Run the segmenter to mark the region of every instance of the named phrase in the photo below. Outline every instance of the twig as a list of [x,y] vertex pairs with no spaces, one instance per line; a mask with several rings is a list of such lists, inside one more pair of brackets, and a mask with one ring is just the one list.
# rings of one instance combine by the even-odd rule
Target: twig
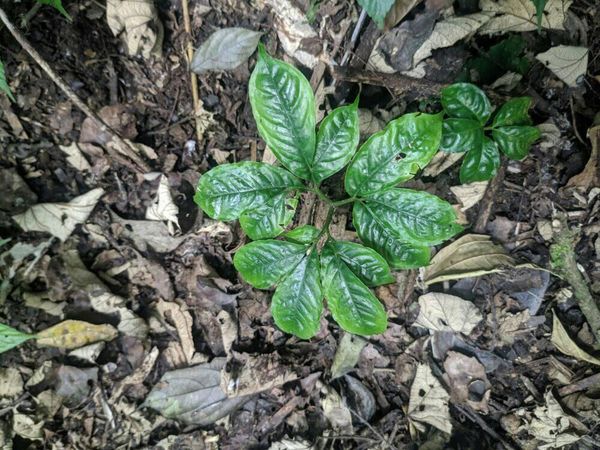
[[[201,117],[202,109],[199,96],[198,81],[196,74],[190,70],[190,77],[192,94],[192,98],[196,129],[196,134],[197,142],[200,143],[204,134]],[[191,66],[194,51],[192,41],[192,37],[190,15],[189,11],[188,0],[181,0],[184,23],[184,28],[188,36],[186,50],[189,68]]]
[[563,387],[558,390],[558,392],[561,397],[593,387],[600,386],[600,373],[598,373],[583,379],[577,382]]
[[361,30],[367,17],[367,13],[365,9],[362,9],[361,13],[353,31],[350,41],[350,45],[343,56],[340,65],[345,66],[348,62],[350,58],[351,53],[353,52]]
[[505,162],[500,167],[497,174],[490,182],[487,188],[482,201],[479,214],[475,225],[472,230],[476,233],[484,233],[493,207],[497,192],[504,178],[505,172]]
[[113,129],[103,122],[101,118],[86,105],[75,93],[53,70],[41,56],[32,46],[24,36],[12,23],[2,8],[0,8],[0,19],[8,30],[18,42],[21,46],[42,69],[55,84],[59,87],[72,103],[76,106],[89,118],[96,122],[100,131],[111,135],[112,139],[116,145],[112,146],[107,145],[106,148],[109,154],[121,163],[134,171],[148,172],[149,168],[143,160],[136,154],[137,149],[123,140]]

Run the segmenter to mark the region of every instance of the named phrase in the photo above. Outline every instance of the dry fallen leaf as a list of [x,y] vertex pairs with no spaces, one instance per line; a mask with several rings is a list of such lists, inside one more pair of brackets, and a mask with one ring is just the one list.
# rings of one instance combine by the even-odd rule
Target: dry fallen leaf
[[422,423],[427,423],[448,434],[452,433],[452,425],[450,417],[448,402],[450,397],[441,384],[433,374],[430,368],[427,364],[420,364],[417,368],[415,377],[410,392],[410,396],[407,415],[413,426],[422,433],[426,430]]
[[66,158],[69,163],[80,172],[87,171],[91,170],[91,166],[79,148],[78,144],[75,141],[68,146],[59,146],[62,152],[66,154],[67,158]]
[[558,77],[570,87],[576,87],[581,79],[585,74],[587,69],[589,50],[585,47],[580,47],[560,45],[551,48],[547,51],[536,55],[536,59],[540,61]]
[[419,314],[414,324],[428,329],[432,331],[450,331],[462,333],[468,336],[482,319],[482,316],[477,307],[472,303],[455,296],[441,293],[435,293],[431,292],[418,298],[420,309]]
[[[482,34],[489,34],[515,32],[533,31],[537,29],[536,7],[533,1],[527,0],[481,0],[480,5],[482,12],[496,14],[478,32]],[[564,29],[564,23],[567,11],[572,3],[572,0],[548,0],[545,5],[544,12],[541,24],[542,28],[551,29]]]
[[450,388],[452,401],[461,404],[467,404],[477,411],[488,414],[488,403],[491,392],[491,386],[487,377],[484,366],[474,357],[469,357],[459,352],[449,351],[444,362],[444,379]]
[[423,175],[429,177],[434,177],[438,175],[453,165],[461,159],[464,155],[464,153],[454,153],[438,152],[424,170]]
[[331,379],[338,378],[354,368],[358,361],[362,350],[368,342],[365,339],[359,336],[348,333],[344,333],[338,344],[331,368]]
[[570,423],[569,416],[565,414],[557,400],[554,397],[550,389],[545,396],[546,404],[543,406],[537,406],[533,412],[534,416],[527,430],[536,440],[547,443],[536,447],[541,450],[557,448],[562,448],[579,440],[580,437],[573,433],[566,432],[570,427]]
[[40,332],[35,336],[37,344],[44,347],[54,347],[66,349],[74,349],[92,343],[100,341],[112,341],[118,334],[117,330],[109,324],[105,324],[97,325],[86,322],[75,320],[67,320],[60,323]]
[[596,365],[600,365],[600,359],[597,358],[590,355],[584,351],[571,339],[566,330],[558,318],[555,312],[553,312],[553,327],[551,341],[560,352],[573,357],[579,360],[585,361]]
[[588,129],[588,136],[592,144],[592,150],[588,161],[582,172],[570,178],[567,184],[568,187],[578,187],[582,188],[586,191],[592,187],[596,187],[600,185],[600,163],[599,159],[600,147],[600,126],[596,126]]
[[461,185],[450,187],[450,189],[460,202],[462,206],[461,211],[465,211],[478,203],[483,197],[486,191],[489,181],[483,181],[479,182],[475,182],[468,184]]
[[165,175],[161,175],[157,191],[156,197],[152,205],[146,210],[146,220],[166,221],[170,234],[174,235],[176,231],[180,229],[178,219],[179,209],[175,204],[171,195],[168,179]]
[[515,267],[516,261],[508,255],[502,246],[494,244],[489,236],[483,235],[469,234],[462,237],[445,247],[432,258],[431,263],[424,271],[424,282],[429,285],[437,282],[479,276],[490,273],[499,272],[508,267]]
[[89,216],[99,200],[104,194],[103,188],[97,188],[73,199],[67,203],[45,203],[35,205],[22,214],[13,216],[14,221],[25,231],[36,231],[47,232],[63,241],[69,237],[77,225],[85,222]]
[[20,395],[23,391],[23,380],[20,373],[16,368],[9,367],[7,368],[0,368],[0,399],[9,398],[14,398]]
[[193,319],[187,308],[175,302],[167,302],[159,299],[156,306],[157,310],[164,319],[175,326],[180,342],[183,351],[188,364],[194,364],[198,362],[194,357],[196,352],[192,332]]
[[398,24],[417,4],[421,2],[421,0],[396,0],[394,4],[390,9],[387,14],[385,18],[384,24],[384,28],[388,30],[392,28]]
[[153,0],[107,0],[106,7],[107,23],[112,32],[116,36],[121,36],[126,45],[129,55],[133,55],[142,54],[146,59],[152,54],[161,55],[161,50],[164,30],[162,24],[159,19]]
[[352,416],[350,411],[341,396],[332,388],[328,386],[324,386],[323,389],[325,397],[321,401],[321,406],[323,409],[323,413],[328,420],[333,430],[338,433],[352,435],[354,431],[352,424]]

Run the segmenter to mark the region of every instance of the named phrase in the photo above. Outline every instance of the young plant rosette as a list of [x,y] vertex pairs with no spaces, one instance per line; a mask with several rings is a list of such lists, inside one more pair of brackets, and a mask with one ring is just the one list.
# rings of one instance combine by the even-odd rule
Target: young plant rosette
[[[490,153],[484,126],[491,114],[491,107],[484,93],[471,84],[452,85],[442,93],[442,103],[450,119],[443,121],[443,114],[409,113],[389,122],[384,130],[374,134],[359,147],[358,101],[335,109],[321,121],[317,133],[314,95],[306,78],[293,66],[271,57],[260,44],[257,64],[250,78],[249,97],[259,133],[283,167],[255,162],[245,162],[219,165],[201,177],[195,197],[196,202],[209,217],[223,221],[239,220],[243,230],[254,241],[240,248],[234,256],[234,265],[246,282],[258,289],[276,288],[270,305],[274,320],[279,329],[307,340],[318,332],[325,299],[333,318],[345,331],[360,335],[381,334],[387,327],[387,312],[370,288],[395,281],[390,270],[422,267],[429,263],[431,246],[440,244],[462,230],[452,205],[434,195],[397,186],[413,177],[429,163],[443,143],[446,151],[476,152],[466,174],[475,166],[476,180],[493,173],[498,166],[477,155]],[[301,192],[313,192],[330,207],[322,230],[308,224],[288,231]],[[329,233],[329,226],[335,208],[352,203],[352,221],[363,244],[334,240]],[[521,102],[516,106],[503,106],[493,121],[492,137],[519,134],[510,129],[523,122],[528,104]],[[341,200],[330,200],[319,188],[319,184],[347,166],[344,187],[349,197]],[[521,114],[514,120],[503,119],[503,110],[517,107]],[[508,145],[512,155],[521,156],[523,148]]]

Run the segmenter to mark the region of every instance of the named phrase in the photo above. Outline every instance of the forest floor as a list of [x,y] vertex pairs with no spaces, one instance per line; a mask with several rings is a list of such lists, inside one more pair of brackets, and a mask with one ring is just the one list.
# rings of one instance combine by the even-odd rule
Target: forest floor
[[[451,1],[406,2],[401,20],[382,31],[368,18],[361,24],[361,6],[345,0],[190,0],[191,37],[186,33],[180,0],[156,0],[155,16],[128,31],[143,33],[139,52],[131,55],[132,37],[114,35],[107,21],[104,1],[64,0],[71,22],[51,7],[7,0],[0,5],[41,56],[80,99],[124,138],[141,145],[118,154],[112,133],[101,130],[55,85],[5,28],[0,29],[0,54],[15,101],[0,93],[0,240],[9,239],[0,248],[0,323],[31,334],[68,319],[115,327],[119,334],[77,349],[44,347],[31,340],[0,354],[0,447],[4,449],[474,449],[600,448],[600,344],[577,303],[583,291],[600,304],[600,5],[592,0],[547,1],[564,16],[553,29],[480,33],[476,28],[453,40],[451,27],[441,35],[453,43],[433,44],[420,72],[403,74],[436,25],[451,17]],[[233,269],[232,256],[247,240],[237,222],[221,223],[204,216],[192,199],[200,176],[215,165],[229,162],[270,159],[253,120],[247,88],[256,53],[234,70],[198,74],[199,108],[195,115],[186,50],[189,41],[196,48],[218,29],[241,27],[260,32],[268,52],[299,67],[312,83],[321,113],[354,100],[360,89],[361,136],[369,135],[406,111],[439,111],[439,87],[466,78],[483,87],[494,102],[523,95],[533,97],[532,118],[543,134],[524,161],[505,161],[493,181],[460,187],[457,159],[442,155],[408,186],[433,192],[457,206],[466,234],[488,235],[492,241],[447,280],[428,284],[424,270],[398,271],[395,283],[376,289],[390,317],[387,332],[364,339],[343,334],[327,313],[317,336],[306,342],[277,330],[269,311],[271,292],[252,289]],[[191,371],[170,383],[180,383],[187,407],[198,415],[149,407],[169,386],[163,375],[186,367]],[[560,45],[588,48],[585,67],[576,59],[553,71],[534,56]],[[566,237],[563,250],[574,254],[579,285],[554,271],[549,246]],[[303,196],[295,224],[319,217],[321,210],[315,199]],[[353,240],[355,233],[345,211],[336,218],[337,233]],[[478,1],[456,1],[455,18],[479,12]],[[500,57],[489,49],[511,37],[519,42]],[[580,76],[569,87],[562,78],[580,70]],[[435,293],[459,296],[455,303],[441,301]],[[332,192],[342,177],[331,179]]]

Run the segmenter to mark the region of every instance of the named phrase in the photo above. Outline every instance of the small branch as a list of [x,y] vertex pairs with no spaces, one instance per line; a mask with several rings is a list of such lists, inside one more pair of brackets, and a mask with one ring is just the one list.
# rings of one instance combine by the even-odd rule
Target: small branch
[[565,215],[559,217],[560,223],[560,228],[553,239],[554,243],[550,246],[550,250],[552,269],[569,283],[573,287],[575,298],[591,329],[595,337],[597,344],[600,344],[600,310],[590,291],[584,278],[578,269],[574,250],[579,238],[579,231],[569,229]]
[[503,181],[505,176],[506,163],[503,161],[496,175],[489,183],[485,192],[479,211],[478,218],[472,230],[476,233],[485,233],[491,212],[494,205],[497,192]]
[[95,121],[102,132],[110,134],[115,144],[114,146],[106,146],[107,152],[117,161],[135,171],[149,172],[149,168],[146,164],[137,154],[137,149],[123,140],[123,139],[80,99],[75,93],[53,70],[41,56],[32,46],[25,37],[12,23],[2,8],[0,8],[0,19],[8,30],[23,48],[48,76],[62,91],[75,106],[77,106],[86,116]]

